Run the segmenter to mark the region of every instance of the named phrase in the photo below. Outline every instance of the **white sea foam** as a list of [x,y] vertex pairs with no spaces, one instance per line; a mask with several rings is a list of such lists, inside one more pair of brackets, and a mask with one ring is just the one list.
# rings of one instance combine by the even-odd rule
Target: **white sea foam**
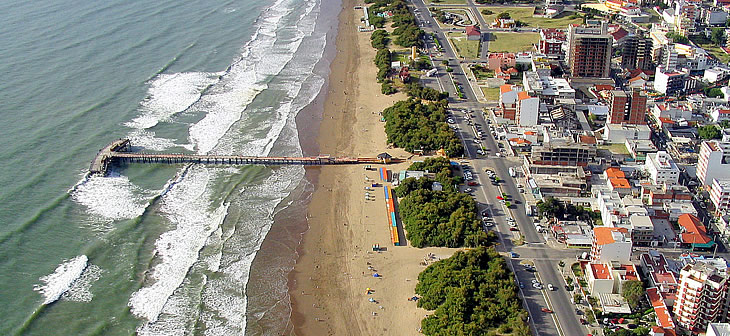
[[87,266],[88,259],[86,255],[80,255],[64,262],[57,267],[54,272],[48,275],[41,277],[40,280],[43,284],[34,286],[34,290],[38,291],[44,298],[43,304],[46,305],[56,301],[66,292],[72,287],[74,281],[78,279],[82,274]]
[[184,111],[199,99],[203,90],[212,84],[217,82],[221,73],[189,72],[185,73],[161,74],[152,79],[149,84],[148,96],[145,100],[141,102],[140,115],[125,125],[131,128],[140,129],[145,129],[153,127],[161,121],[166,121],[175,114]]
[[74,200],[87,208],[89,213],[95,216],[103,222],[107,222],[113,220],[130,219],[142,215],[149,201],[152,196],[150,191],[144,190],[136,186],[129,181],[128,177],[116,175],[112,172],[109,177],[94,176],[89,178],[87,182],[82,184],[78,185],[71,195]]
[[[245,212],[245,218],[232,225],[221,226],[229,210],[228,204],[211,207],[218,195],[210,195],[209,191],[217,179],[239,171],[233,168],[207,168],[193,165],[166,188],[161,199],[160,211],[176,228],[161,235],[155,243],[158,261],[150,272],[149,283],[133,294],[128,303],[133,314],[147,321],[136,330],[142,335],[179,334],[189,331],[191,322],[203,325],[206,335],[244,334],[246,327],[247,299],[245,295],[251,264],[273,222],[274,209],[295,187],[304,176],[304,168],[295,166],[277,168],[265,181],[239,188],[247,192],[235,195],[236,207]],[[322,52],[326,37],[312,39],[315,49],[301,58],[308,61],[296,68],[291,64],[294,52],[300,50],[303,38],[312,35],[319,1],[307,1],[304,6],[298,1],[280,0],[265,11],[258,21],[259,28],[242,52],[241,58],[186,111],[204,113],[205,117],[190,127],[189,140],[201,154],[210,153],[249,155],[268,155],[277,141],[286,145],[284,152],[301,155],[294,120],[297,111],[312,100],[322,85],[322,78],[312,77],[312,70]],[[272,87],[271,76],[282,76],[282,70],[289,71],[285,76],[291,80],[275,82],[276,90],[286,93],[276,108],[253,108],[249,106],[259,93]],[[306,80],[312,80],[306,91],[302,93],[302,83]],[[194,288],[202,290],[198,301]],[[214,277],[207,277],[206,272],[216,272]],[[284,18],[293,12],[300,16]]]
[[160,261],[152,270],[151,274],[152,284],[144,287],[133,294],[129,302],[132,312],[137,316],[145,319],[150,322],[156,321],[167,301],[184,280],[189,269],[198,259],[198,254],[208,238],[218,227],[225,217],[229,205],[222,205],[210,212],[209,207],[211,202],[208,185],[215,175],[214,169],[194,166],[188,170],[186,177],[176,184],[162,197],[160,211],[168,220],[175,225],[175,229],[164,233],[158,238],[155,244],[157,255]]
[[79,302],[87,302],[92,301],[93,295],[90,289],[93,283],[98,280],[103,272],[101,268],[93,264],[87,264],[87,266],[81,274],[72,284],[68,290],[60,297],[64,300]]
[[127,138],[136,146],[142,147],[146,150],[155,151],[163,151],[170,148],[180,147],[192,150],[193,146],[190,144],[176,144],[174,139],[160,138],[155,136],[155,132],[147,130],[134,130],[128,134]]

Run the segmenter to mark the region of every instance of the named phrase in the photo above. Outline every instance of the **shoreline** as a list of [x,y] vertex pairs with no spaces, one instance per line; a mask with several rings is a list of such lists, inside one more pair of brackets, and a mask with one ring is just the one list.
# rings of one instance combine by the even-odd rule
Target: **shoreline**
[[[407,335],[419,335],[420,321],[427,312],[407,299],[413,296],[418,274],[426,267],[421,264],[425,255],[432,253],[440,257],[448,257],[458,249],[436,248],[417,249],[410,246],[392,246],[382,188],[374,188],[375,201],[365,201],[364,196],[364,176],[379,182],[377,171],[365,171],[362,166],[325,166],[317,168],[307,168],[307,176],[315,187],[306,214],[307,228],[296,250],[298,257],[293,269],[289,274],[289,293],[292,310],[288,335],[370,335],[395,333]],[[360,0],[342,0],[335,46],[336,55],[330,64],[330,68],[317,140],[320,154],[336,156],[374,156],[385,151],[396,157],[408,158],[412,155],[401,149],[387,147],[384,125],[380,120],[379,112],[398,101],[408,99],[403,92],[388,96],[380,92],[380,84],[376,80],[377,69],[373,61],[376,51],[370,44],[370,34],[357,32],[361,10],[353,10],[354,5],[362,5]],[[388,170],[405,170],[409,163],[387,165]],[[372,252],[372,244],[378,244],[387,251]],[[378,272],[383,276],[375,279],[370,272]],[[366,288],[374,289],[374,294],[366,295]]]

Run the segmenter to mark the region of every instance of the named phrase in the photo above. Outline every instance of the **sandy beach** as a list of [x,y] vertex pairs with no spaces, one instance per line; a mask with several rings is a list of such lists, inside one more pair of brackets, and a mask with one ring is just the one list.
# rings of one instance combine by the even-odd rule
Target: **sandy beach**
[[[290,293],[292,301],[292,320],[295,335],[381,335],[385,334],[418,335],[421,320],[427,312],[408,299],[413,296],[418,274],[425,268],[421,263],[429,252],[441,257],[449,257],[455,250],[442,248],[419,249],[407,246],[392,246],[382,188],[374,190],[375,200],[364,200],[365,176],[380,183],[377,171],[367,171],[361,166],[319,167],[319,178],[307,214],[309,229],[304,235],[302,243],[297,250],[300,256],[290,277]],[[396,157],[407,158],[412,155],[400,149],[388,148],[383,124],[378,113],[395,102],[407,98],[403,93],[387,96],[380,93],[380,85],[375,78],[377,70],[372,60],[376,51],[370,46],[369,33],[359,33],[356,29],[363,12],[352,8],[360,2],[344,0],[336,43],[337,54],[332,64],[318,141],[321,153],[336,156],[362,156],[373,157],[382,152],[387,152]],[[406,169],[409,163],[389,165],[388,169],[395,171]],[[372,244],[378,244],[387,251],[372,252]],[[377,279],[371,275],[376,271],[383,276]],[[369,295],[365,292],[368,287],[375,291]]]

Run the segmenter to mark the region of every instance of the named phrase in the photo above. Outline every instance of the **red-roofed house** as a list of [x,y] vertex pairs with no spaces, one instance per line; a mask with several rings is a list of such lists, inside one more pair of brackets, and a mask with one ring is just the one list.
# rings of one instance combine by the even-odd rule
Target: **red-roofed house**
[[657,287],[653,287],[646,290],[649,301],[654,309],[656,316],[656,321],[658,326],[662,328],[666,331],[668,329],[673,330],[675,326],[674,322],[670,314],[667,306]]
[[468,40],[477,40],[477,41],[481,40],[481,32],[479,27],[475,25],[471,26],[467,26],[465,30],[466,35]]
[[490,53],[488,57],[487,64],[488,69],[495,71],[500,68],[508,68],[516,66],[516,55],[513,53]]
[[564,31],[553,28],[548,29],[542,29],[540,32],[541,39],[538,45],[538,50],[542,53],[549,57],[559,57],[563,55],[562,45],[566,42],[566,35]]
[[711,237],[708,236],[706,227],[702,223],[697,217],[691,214],[686,214],[686,213],[679,216],[678,223],[682,232],[680,236],[681,243],[694,249],[705,250],[712,248],[715,244]]

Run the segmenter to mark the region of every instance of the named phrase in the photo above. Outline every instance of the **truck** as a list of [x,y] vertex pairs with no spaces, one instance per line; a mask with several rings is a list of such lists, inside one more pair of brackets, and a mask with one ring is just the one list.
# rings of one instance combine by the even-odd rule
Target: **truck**
[[437,69],[435,68],[432,69],[427,71],[426,74],[427,77],[431,77],[435,75],[437,73]]

